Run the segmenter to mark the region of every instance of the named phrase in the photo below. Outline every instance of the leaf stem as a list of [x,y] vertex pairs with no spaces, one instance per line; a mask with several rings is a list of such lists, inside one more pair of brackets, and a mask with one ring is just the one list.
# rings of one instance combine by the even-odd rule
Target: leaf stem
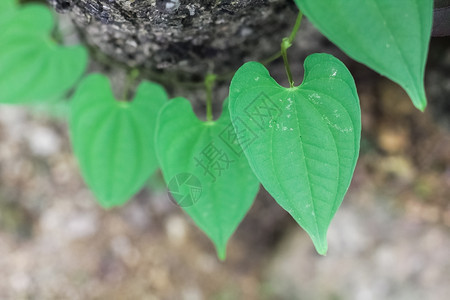
[[206,75],[204,82],[205,87],[206,91],[206,119],[208,122],[213,120],[212,106],[213,88],[215,84],[217,77],[218,76],[215,74],[210,73]]
[[294,87],[294,83],[288,60],[287,53],[287,49],[292,45],[288,38],[284,38],[281,44],[281,51],[284,63],[290,86],[292,89]]
[[287,51],[291,46],[300,27],[303,15],[301,11],[299,9],[299,11],[295,24],[289,37],[287,37],[283,38],[281,45],[281,53],[290,85],[291,89],[292,88],[294,87],[294,83],[293,79],[288,60]]
[[128,74],[127,76],[125,85],[123,91],[122,101],[129,101],[128,97],[131,87],[133,84],[133,83],[139,75],[139,73],[140,73],[138,69],[132,69]]

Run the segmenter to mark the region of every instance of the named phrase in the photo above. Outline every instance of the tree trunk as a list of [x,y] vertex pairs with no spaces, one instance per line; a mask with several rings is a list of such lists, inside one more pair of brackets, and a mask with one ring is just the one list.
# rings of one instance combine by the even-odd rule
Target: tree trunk
[[278,0],[111,0],[47,0],[59,12],[68,13],[83,35],[87,43],[113,59],[129,66],[150,70],[163,70],[172,74],[183,75],[202,78],[206,72],[224,73],[235,70],[246,60],[266,58],[278,50],[281,39],[287,34],[294,22],[296,11],[293,1]]

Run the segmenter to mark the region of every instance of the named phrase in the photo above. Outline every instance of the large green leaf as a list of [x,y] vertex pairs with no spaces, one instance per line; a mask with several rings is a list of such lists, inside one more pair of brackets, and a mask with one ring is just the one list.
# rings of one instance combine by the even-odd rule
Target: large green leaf
[[305,62],[305,80],[299,87],[285,88],[277,84],[263,65],[255,62],[247,63],[238,70],[233,79],[230,88],[230,113],[235,130],[242,133],[239,137],[245,144],[255,132],[258,137],[253,143],[243,145],[245,154],[255,174],[266,189],[284,209],[288,211],[310,236],[319,254],[325,254],[327,250],[326,234],[331,221],[341,203],[350,183],[359,151],[361,124],[359,102],[353,78],[347,69],[339,60],[328,54],[315,54],[308,57]]
[[432,26],[433,0],[332,0],[295,0],[300,9],[323,34],[355,60],[365,64],[376,71],[396,82],[404,88],[418,109],[424,110],[426,106],[426,97],[424,87],[424,72]]
[[75,84],[85,70],[87,63],[87,51],[81,46],[62,47],[52,40],[50,33],[54,26],[52,13],[45,6],[30,4],[18,9],[4,3],[6,11],[0,17],[0,103],[23,103],[53,99],[61,95]]
[[250,168],[237,140],[226,106],[222,115],[216,122],[203,122],[198,119],[193,112],[190,103],[181,97],[172,100],[162,109],[158,118],[158,126],[155,143],[157,154],[164,178],[174,199],[215,244],[219,258],[224,260],[227,242],[249,209],[258,190],[259,183]]
[[2,18],[0,19],[0,23],[1,23],[4,16],[6,16],[6,14],[10,14],[15,10],[16,6],[16,1],[14,0],[3,0],[1,1],[0,2],[0,15]]
[[167,100],[167,96],[163,88],[156,84],[148,82],[141,83],[132,102],[118,101],[114,98],[107,78],[98,74],[87,77],[80,85],[74,96],[71,109],[70,130],[73,148],[78,160],[84,179],[103,207],[109,207],[123,204],[139,190],[157,167],[157,161],[153,144],[155,131],[157,114]]

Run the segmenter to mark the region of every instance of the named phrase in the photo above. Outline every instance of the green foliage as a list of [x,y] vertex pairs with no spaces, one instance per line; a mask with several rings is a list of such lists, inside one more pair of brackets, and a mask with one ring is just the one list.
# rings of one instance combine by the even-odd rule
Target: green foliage
[[99,74],[87,77],[79,86],[72,101],[70,124],[70,130],[73,148],[78,160],[84,179],[103,207],[109,207],[123,204],[141,188],[152,173],[158,167],[153,143],[156,124],[157,113],[167,100],[167,96],[163,88],[156,84],[148,82],[141,83],[132,102],[118,101],[114,98],[107,78]]
[[16,5],[15,0],[2,0],[0,3],[0,22],[12,14],[9,13],[14,10],[16,7]]
[[426,97],[424,87],[424,74],[432,25],[433,5],[433,0],[372,0],[368,1],[354,0],[295,0],[300,9],[323,34],[351,57],[394,81],[403,87],[409,95],[417,108],[423,111],[426,106]]
[[[70,132],[74,152],[77,157],[84,179],[103,207],[107,208],[123,204],[142,188],[154,170],[159,166],[173,199],[214,242],[220,260],[225,258],[227,242],[251,206],[261,183],[282,207],[289,212],[311,237],[318,252],[324,255],[327,251],[326,235],[331,221],[341,203],[350,183],[359,153],[361,126],[359,101],[352,75],[340,61],[328,54],[313,54],[305,60],[305,77],[301,86],[294,86],[287,53],[301,24],[302,16],[300,12],[291,34],[282,40],[281,51],[267,61],[272,61],[282,56],[290,84],[289,88],[281,87],[271,76],[264,66],[255,62],[246,63],[237,71],[231,83],[229,104],[225,102],[222,115],[218,120],[212,121],[212,96],[217,74],[206,74],[207,122],[202,122],[196,117],[189,102],[181,97],[168,102],[166,92],[157,84],[144,81],[140,84],[132,101],[116,100],[106,77],[97,74],[86,77],[78,87],[70,105]],[[408,93],[418,109],[425,110],[426,102],[423,80],[432,20],[432,0],[375,0],[369,1],[347,0],[294,0],[320,31],[350,56],[400,84]],[[54,26],[52,14],[42,5],[29,4],[20,6],[13,0],[0,0],[0,103],[26,103],[58,99],[79,80],[87,65],[87,53],[81,46],[61,47],[50,37]]]
[[258,190],[259,184],[239,146],[236,135],[231,124],[227,106],[225,104],[221,117],[216,121],[201,122],[193,113],[190,103],[182,98],[175,98],[163,107],[159,115],[155,143],[159,162],[165,179],[174,198],[194,221],[210,238],[215,244],[219,258],[224,259],[225,255],[227,242],[251,206]]
[[[324,255],[327,250],[326,233],[331,220],[341,203],[350,183],[359,151],[361,124],[359,102],[353,78],[347,69],[339,60],[328,54],[315,54],[308,57],[305,62],[305,80],[299,87],[285,88],[277,84],[263,65],[253,62],[247,63],[237,71],[232,81],[230,89],[230,109],[231,117],[247,158],[255,174],[266,189],[275,199],[310,235],[319,253]],[[253,142],[248,142],[256,135]]]
[[26,5],[19,9],[14,6],[14,1],[6,1],[2,0],[0,16],[0,103],[23,103],[50,100],[61,95],[74,85],[86,68],[87,56],[85,49],[79,46],[67,47],[61,47],[51,39],[50,33],[54,26],[52,15],[46,7],[41,5]]

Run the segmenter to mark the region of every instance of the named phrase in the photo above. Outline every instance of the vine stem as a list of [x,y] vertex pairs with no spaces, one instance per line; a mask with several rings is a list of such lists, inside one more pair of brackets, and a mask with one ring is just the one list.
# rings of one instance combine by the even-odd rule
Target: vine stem
[[262,61],[262,64],[267,66],[269,64],[276,60],[282,56],[281,50],[279,51],[268,58],[266,60]]
[[[289,37],[283,39],[283,43],[285,39],[287,39],[289,43],[289,45],[286,49],[290,47],[295,39],[296,36],[299,29],[300,28],[303,16],[303,14],[299,9],[299,12],[297,16],[296,21],[289,36]],[[262,62],[263,65],[267,65],[279,58],[283,56],[282,50],[281,50],[276,53]]]
[[217,78],[217,74],[213,74],[209,73],[205,78],[204,84],[206,89],[206,119],[208,122],[213,121],[212,104],[213,92],[213,88],[215,84]]
[[303,14],[300,9],[299,12],[297,16],[295,24],[293,28],[289,37],[289,41],[292,45],[292,43],[295,39],[297,33],[301,25],[302,20],[303,16]]
[[[292,44],[294,40],[301,25],[301,20],[302,22],[303,15],[301,11],[300,10],[297,16],[296,21],[287,40],[289,41],[289,46],[284,50],[287,50]],[[214,75],[215,77],[216,78],[212,81],[214,82],[221,81],[227,81],[231,79],[235,73],[234,71],[225,74],[219,75]],[[264,65],[267,65],[279,58],[283,56],[281,50],[279,51],[268,58],[260,62]],[[213,74],[209,74],[205,79],[204,85],[206,85],[207,78],[208,76],[212,76]]]

